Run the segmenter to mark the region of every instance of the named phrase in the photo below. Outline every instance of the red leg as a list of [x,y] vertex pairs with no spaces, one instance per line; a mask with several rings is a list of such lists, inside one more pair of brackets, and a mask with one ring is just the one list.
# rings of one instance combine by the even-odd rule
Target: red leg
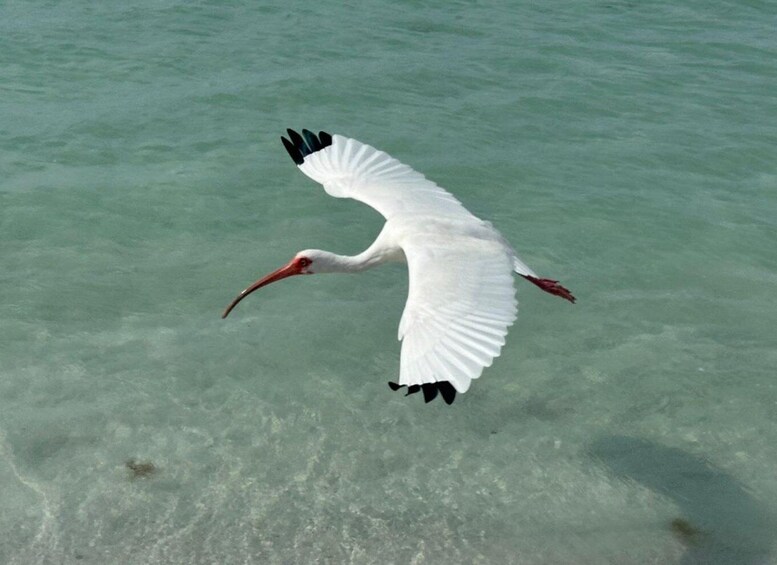
[[576,299],[569,290],[560,284],[556,280],[546,279],[539,279],[530,275],[521,275],[526,279],[544,291],[554,295],[559,296],[575,304]]

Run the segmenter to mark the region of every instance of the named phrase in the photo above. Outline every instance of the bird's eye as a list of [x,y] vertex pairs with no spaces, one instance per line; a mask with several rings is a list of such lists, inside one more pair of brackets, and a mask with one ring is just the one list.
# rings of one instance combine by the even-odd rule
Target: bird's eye
[[301,258],[300,261],[300,265],[303,267],[307,267],[312,262],[307,258]]

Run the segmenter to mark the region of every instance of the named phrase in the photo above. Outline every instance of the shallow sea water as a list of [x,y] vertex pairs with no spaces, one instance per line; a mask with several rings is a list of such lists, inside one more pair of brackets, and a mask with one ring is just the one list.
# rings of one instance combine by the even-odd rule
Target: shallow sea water
[[[777,13],[769,2],[409,2],[312,3],[160,2],[6,2],[0,14],[0,563],[286,563],[777,564],[777,66]],[[221,321],[221,310],[242,287],[309,246],[353,254],[369,246],[383,219],[359,203],[332,199],[296,170],[277,139],[286,127],[320,129],[360,139],[392,154],[446,187],[478,215],[493,222],[538,273],[562,280],[580,299],[575,307],[519,283],[520,314],[500,359],[451,406],[392,393],[385,384],[399,372],[396,329],[406,294],[405,267],[388,266],[356,276],[302,277],[262,290]],[[155,466],[135,478],[127,461]]]

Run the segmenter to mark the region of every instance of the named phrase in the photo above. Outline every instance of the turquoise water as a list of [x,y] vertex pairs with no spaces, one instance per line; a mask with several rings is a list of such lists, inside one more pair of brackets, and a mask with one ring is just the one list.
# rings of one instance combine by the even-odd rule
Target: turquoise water
[[[10,2],[0,5],[0,494],[0,563],[518,563],[522,564],[777,563],[777,150],[777,10],[768,2],[453,2],[261,3],[235,2]],[[262,290],[221,321],[221,310],[244,286],[309,246],[353,254],[368,247],[383,219],[359,203],[332,199],[295,169],[278,140],[286,127],[320,129],[351,136],[386,150],[449,189],[478,215],[493,222],[540,275],[561,279],[580,299],[574,306],[519,283],[520,313],[502,356],[453,406],[392,393],[385,384],[399,372],[396,330],[406,292],[406,269],[392,265],[355,276],[302,277]],[[154,470],[136,477],[125,463],[152,462]]]

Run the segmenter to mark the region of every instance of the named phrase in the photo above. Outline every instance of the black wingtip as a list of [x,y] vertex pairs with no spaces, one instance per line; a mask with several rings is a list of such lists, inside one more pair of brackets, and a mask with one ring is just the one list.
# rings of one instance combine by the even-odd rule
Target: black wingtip
[[426,383],[422,385],[421,384],[425,403],[431,402],[438,394],[438,388],[435,383]]
[[281,139],[285,148],[292,159],[296,165],[300,165],[304,162],[304,158],[298,149],[289,140],[282,136]]
[[318,138],[310,131],[306,129],[302,129],[302,135],[306,143],[311,150],[311,152],[315,152],[320,150],[323,148]]
[[287,132],[291,141],[301,154],[303,158],[310,154],[311,151],[300,134],[295,131],[291,129],[287,129]]
[[455,399],[456,394],[456,390],[450,382],[442,381],[437,383],[439,391],[443,398],[445,402],[449,405],[453,403]]
[[[429,403],[437,397],[438,393],[442,396],[445,403],[449,405],[453,403],[457,392],[450,382],[443,381],[432,383],[425,383],[421,385],[414,385],[408,386],[405,397],[423,390],[424,399],[425,403]],[[392,391],[397,391],[407,385],[400,385],[394,382],[388,382],[388,385]]]
[[332,136],[325,132],[321,131],[317,137],[311,130],[303,129],[301,134],[291,129],[287,129],[288,139],[281,137],[285,148],[291,157],[295,164],[300,165],[304,163],[304,159],[309,155],[332,145]]

